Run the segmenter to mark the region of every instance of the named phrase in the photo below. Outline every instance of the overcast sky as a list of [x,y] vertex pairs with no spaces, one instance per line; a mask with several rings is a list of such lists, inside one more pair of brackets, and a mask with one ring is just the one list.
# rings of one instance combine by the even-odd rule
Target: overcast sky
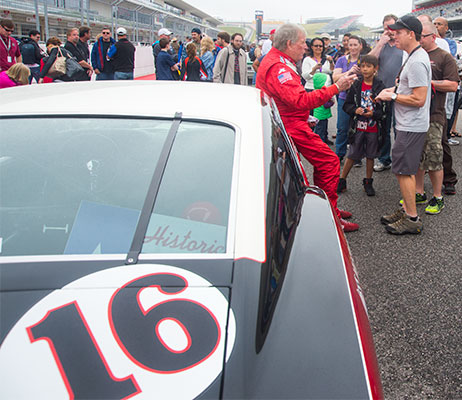
[[400,16],[411,11],[412,5],[412,0],[306,0],[239,0],[185,0],[191,5],[215,17],[219,17],[227,21],[253,21],[255,10],[264,10],[264,19],[283,21],[289,20],[295,23],[304,22],[307,18],[322,17],[341,17],[351,15],[363,15],[361,22],[368,26],[381,26],[383,16],[390,13]]

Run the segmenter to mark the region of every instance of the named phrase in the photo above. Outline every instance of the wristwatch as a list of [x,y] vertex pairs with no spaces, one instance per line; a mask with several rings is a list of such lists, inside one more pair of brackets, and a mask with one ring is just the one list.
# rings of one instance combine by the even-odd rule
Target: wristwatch
[[395,101],[397,98],[397,94],[396,93],[392,93],[391,98],[392,101]]

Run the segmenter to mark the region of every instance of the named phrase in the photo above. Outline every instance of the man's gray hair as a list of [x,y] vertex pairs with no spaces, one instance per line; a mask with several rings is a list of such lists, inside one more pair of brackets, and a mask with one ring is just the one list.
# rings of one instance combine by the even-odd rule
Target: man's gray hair
[[287,23],[278,28],[274,35],[273,42],[274,47],[281,51],[285,51],[287,47],[287,42],[295,43],[299,38],[299,34],[302,33],[303,35],[307,35],[304,29],[294,24]]

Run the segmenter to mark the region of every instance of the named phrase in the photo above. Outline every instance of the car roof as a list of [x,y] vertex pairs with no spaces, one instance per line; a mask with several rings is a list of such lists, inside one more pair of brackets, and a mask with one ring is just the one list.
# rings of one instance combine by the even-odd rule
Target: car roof
[[230,233],[234,238],[234,247],[232,251],[234,259],[247,258],[262,262],[266,259],[265,216],[265,196],[262,109],[259,90],[239,85],[183,82],[129,81],[108,81],[104,82],[87,82],[43,84],[9,88],[0,90],[0,117],[9,116],[38,116],[55,115],[96,116],[100,115],[156,117],[173,118],[176,112],[181,112],[184,119],[219,121],[236,127],[238,149],[237,154],[237,174],[235,179],[238,189],[234,191],[235,207],[234,229]]
[[[71,109],[75,115],[86,115],[91,114],[172,117],[177,112],[182,112],[184,118],[194,118],[227,121],[239,126],[246,114],[259,111],[259,91],[253,88],[226,84],[215,84],[200,82],[133,81],[100,81],[98,82],[85,82],[33,85],[11,88],[0,91],[0,115],[25,115],[68,114]],[[75,108],[70,108],[71,103],[75,103]]]

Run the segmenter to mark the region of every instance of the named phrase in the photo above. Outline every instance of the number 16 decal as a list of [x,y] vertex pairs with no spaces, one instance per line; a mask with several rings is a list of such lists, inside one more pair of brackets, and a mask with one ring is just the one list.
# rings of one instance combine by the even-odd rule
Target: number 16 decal
[[[81,278],[47,295],[26,312],[11,330],[0,347],[0,375],[2,379],[0,399],[65,398],[67,393],[70,399],[125,399],[137,397],[148,398],[195,398],[215,382],[223,368],[223,361],[229,357],[234,346],[236,329],[234,315],[224,294],[199,275],[176,267],[152,264],[124,266],[107,269]],[[224,341],[226,331],[227,335],[227,349]]]

